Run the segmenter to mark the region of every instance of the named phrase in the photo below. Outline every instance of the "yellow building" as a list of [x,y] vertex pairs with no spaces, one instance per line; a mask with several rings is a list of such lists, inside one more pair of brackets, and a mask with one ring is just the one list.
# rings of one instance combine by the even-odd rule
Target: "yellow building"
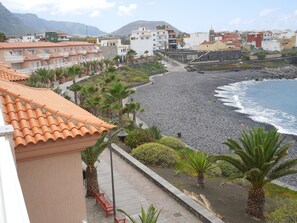
[[222,41],[210,42],[205,41],[199,45],[193,47],[194,50],[201,51],[211,51],[226,50],[230,49],[230,46],[228,46],[224,43]]

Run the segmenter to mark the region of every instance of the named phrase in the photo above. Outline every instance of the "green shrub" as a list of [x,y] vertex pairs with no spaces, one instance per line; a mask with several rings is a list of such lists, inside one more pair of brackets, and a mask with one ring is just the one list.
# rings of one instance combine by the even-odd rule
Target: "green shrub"
[[257,53],[257,58],[261,60],[265,59],[266,57],[266,53],[264,52],[261,52]]
[[138,82],[142,82],[142,78],[138,77],[136,77],[132,79],[134,80],[132,81]]
[[163,167],[175,165],[178,161],[178,156],[176,151],[172,149],[167,146],[157,143],[149,143],[139,146],[132,150],[132,156],[134,157],[141,162],[145,164],[152,165],[158,165]]
[[174,137],[169,136],[165,136],[161,138],[158,142],[159,143],[167,146],[176,150],[181,150],[185,148],[186,148],[186,144],[180,140]]
[[297,202],[295,199],[294,201],[287,203],[278,208],[277,208],[269,214],[267,221],[269,223],[292,223],[297,222]]
[[157,128],[159,127],[153,126],[149,128],[149,130],[152,134],[154,136],[155,140],[158,140],[162,138],[162,134],[160,129]]
[[155,141],[153,134],[147,129],[137,129],[132,131],[128,134],[128,135],[125,140],[126,145],[127,145],[132,148],[132,149],[145,143],[147,143]]
[[217,164],[221,170],[222,176],[226,177],[230,177],[230,176],[239,174],[240,172],[239,170],[234,167],[234,166],[227,162],[223,161],[218,161]]

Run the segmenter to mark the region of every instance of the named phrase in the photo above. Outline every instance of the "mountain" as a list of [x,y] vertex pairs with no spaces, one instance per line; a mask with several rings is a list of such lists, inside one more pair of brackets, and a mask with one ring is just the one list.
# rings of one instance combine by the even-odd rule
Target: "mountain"
[[0,3],[0,32],[2,32],[6,34],[6,35],[23,34],[33,33],[37,31],[36,30],[32,28],[28,27],[18,18]]
[[125,36],[130,35],[132,30],[136,30],[140,27],[143,26],[147,28],[148,29],[156,29],[156,26],[161,25],[167,25],[173,29],[178,33],[181,31],[179,30],[170,24],[166,22],[162,21],[151,21],[137,20],[139,21],[132,22],[111,33],[112,35]]
[[96,27],[87,25],[80,23],[71,22],[57,21],[50,20],[50,21],[40,18],[37,15],[28,13],[24,14],[20,13],[14,13],[14,15],[18,17],[24,24],[35,29],[36,29],[40,32],[44,32],[48,30],[53,30],[62,31],[66,33],[71,35],[76,34],[85,35],[87,34],[93,36],[98,36],[106,33],[100,30]]

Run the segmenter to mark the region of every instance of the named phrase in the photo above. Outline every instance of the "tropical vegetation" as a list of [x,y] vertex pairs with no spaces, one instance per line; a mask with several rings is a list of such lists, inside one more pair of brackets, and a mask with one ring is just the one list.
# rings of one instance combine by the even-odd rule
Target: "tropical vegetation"
[[[141,207],[141,215],[138,215],[139,218],[141,223],[157,223],[159,216],[162,210],[161,208],[159,211],[151,204],[148,208],[146,212],[142,206]],[[140,221],[138,221],[133,218],[127,213],[123,210],[121,209],[119,209],[117,210],[127,216],[132,223],[136,223]]]
[[263,214],[265,201],[265,192],[263,188],[268,182],[290,174],[297,173],[297,169],[293,168],[297,166],[297,158],[289,159],[285,159],[288,153],[289,148],[292,146],[292,142],[284,142],[284,138],[281,139],[277,129],[272,129],[267,132],[265,132],[264,128],[255,128],[247,133],[243,131],[241,136],[238,142],[232,139],[227,139],[225,143],[236,156],[220,155],[216,156],[216,160],[223,160],[231,164],[239,170],[240,174],[236,177],[240,177],[245,179],[251,183],[251,187],[248,194],[248,198],[246,212],[250,216],[258,218],[263,218]]
[[177,163],[176,168],[179,171],[181,171],[188,175],[193,176],[197,176],[197,183],[200,188],[204,188],[205,186],[205,172],[215,167],[214,163],[213,162],[212,156],[206,153],[206,152],[195,150],[189,149],[187,149],[182,152],[182,159]]

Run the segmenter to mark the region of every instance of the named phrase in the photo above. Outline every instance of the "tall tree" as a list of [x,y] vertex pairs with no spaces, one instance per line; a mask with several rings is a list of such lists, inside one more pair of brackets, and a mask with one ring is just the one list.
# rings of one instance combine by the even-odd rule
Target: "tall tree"
[[105,141],[106,133],[102,133],[100,137],[97,141],[95,145],[91,147],[89,147],[81,152],[81,156],[83,161],[86,165],[87,166],[86,171],[86,186],[87,190],[86,195],[90,197],[95,197],[95,194],[100,192],[99,191],[98,181],[97,174],[97,169],[95,166],[95,164],[99,156],[104,150],[108,145],[108,143],[109,142]]
[[[76,83],[76,77],[80,71],[80,67],[76,65],[68,67],[66,73],[67,71],[67,73],[70,77],[73,82],[73,85],[77,84]],[[77,92],[78,91],[74,90],[74,99],[76,105],[77,103]]]
[[297,169],[293,168],[297,166],[297,158],[289,159],[284,160],[288,153],[289,148],[292,146],[292,142],[283,143],[285,138],[280,139],[280,135],[277,131],[277,129],[272,129],[267,132],[265,132],[264,128],[255,128],[247,133],[243,131],[242,135],[239,139],[239,143],[232,139],[228,139],[224,142],[237,157],[233,157],[226,155],[220,155],[216,156],[216,160],[223,160],[231,164],[241,172],[239,177],[243,177],[251,183],[251,187],[248,194],[248,198],[246,212],[250,216],[258,218],[263,218],[263,214],[265,199],[264,185],[271,181],[287,175],[297,173]]
[[135,91],[128,88],[123,82],[117,82],[119,81],[115,82],[112,82],[106,94],[106,101],[107,99],[110,103],[111,102],[110,106],[112,110],[116,111],[119,119],[120,125],[122,127],[124,126],[123,117],[124,110],[124,106],[122,100],[126,98],[130,95],[134,93]]
[[132,119],[135,126],[136,123],[136,116],[137,112],[143,112],[144,110],[145,109],[141,108],[141,104],[138,102],[130,102],[132,103],[127,103],[124,110],[125,113],[132,113]]
[[137,54],[135,50],[131,49],[129,49],[126,55],[127,61],[127,62],[132,63],[133,63],[135,58]]
[[7,39],[6,35],[2,32],[0,32],[0,42],[5,42]]

